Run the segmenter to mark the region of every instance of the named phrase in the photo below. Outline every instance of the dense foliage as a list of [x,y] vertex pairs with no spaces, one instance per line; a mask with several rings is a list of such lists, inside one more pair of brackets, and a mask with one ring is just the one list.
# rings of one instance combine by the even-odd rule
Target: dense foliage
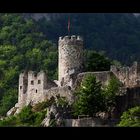
[[17,100],[18,78],[20,73],[25,70],[32,70],[34,71],[47,70],[48,76],[53,79],[57,78],[57,48],[54,44],[47,40],[45,35],[39,30],[38,26],[35,22],[35,21],[31,19],[26,20],[20,15],[22,14],[6,14],[2,13],[4,14],[0,14],[0,115],[5,115],[5,114],[17,101]]
[[124,127],[140,127],[140,106],[136,106],[136,107],[131,108],[127,111],[124,112],[121,117],[121,120],[117,126]]
[[110,69],[110,65],[113,64],[113,61],[112,61],[103,54],[102,53],[98,53],[92,50],[85,50],[84,57],[85,58],[84,62],[85,60],[84,65],[84,71],[109,71]]
[[85,44],[85,47],[88,48],[98,51],[102,51],[110,58],[120,61],[124,64],[130,64],[134,61],[136,60],[140,60],[139,52],[140,52],[140,16],[136,17],[133,13],[78,13],[66,13],[68,14],[63,13],[54,15],[53,13],[50,19],[51,20],[49,20],[45,18],[38,20],[38,22],[40,26],[41,31],[48,36],[50,40],[54,40],[56,43],[58,38],[61,34],[63,36],[68,34],[67,27],[68,19],[70,16],[70,34],[74,34],[83,36]]
[[45,117],[45,116],[47,112],[46,110],[41,110],[38,112],[33,111],[31,106],[27,106],[23,108],[19,114],[5,118],[5,119],[0,121],[0,127],[4,127],[15,126],[13,127],[17,126],[15,127],[19,126],[17,127],[22,126],[29,126],[27,127],[32,126],[30,127],[34,126],[37,127],[41,126],[41,123]]

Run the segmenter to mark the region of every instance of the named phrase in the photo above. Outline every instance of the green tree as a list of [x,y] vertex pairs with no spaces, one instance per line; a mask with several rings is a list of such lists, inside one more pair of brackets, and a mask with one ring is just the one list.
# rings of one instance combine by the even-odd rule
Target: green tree
[[85,66],[85,71],[106,71],[110,70],[111,60],[104,56],[106,55],[99,53],[98,53],[94,51],[90,50],[86,50],[85,53],[85,64],[84,62]]
[[108,83],[108,85],[104,87],[103,92],[102,91],[104,98],[104,102],[107,110],[110,111],[111,110],[108,110],[110,108],[115,106],[116,104],[116,97],[119,91],[119,88],[121,85],[120,81],[114,76],[112,76]]
[[9,109],[10,109],[14,106],[17,101],[17,90],[15,89],[10,89],[6,91],[1,100],[0,105],[0,113],[2,116],[6,116],[5,115]]
[[121,119],[118,125],[116,126],[123,127],[140,127],[140,106],[136,106],[136,107],[131,108],[127,111],[126,111],[122,114]]
[[81,84],[80,88],[78,92],[76,92],[76,98],[77,98],[73,106],[74,111],[74,115],[88,115],[92,116],[99,111],[103,110],[104,108],[102,94],[101,87],[101,83],[96,81],[96,77],[94,75],[88,74],[90,75],[86,75],[82,83]]

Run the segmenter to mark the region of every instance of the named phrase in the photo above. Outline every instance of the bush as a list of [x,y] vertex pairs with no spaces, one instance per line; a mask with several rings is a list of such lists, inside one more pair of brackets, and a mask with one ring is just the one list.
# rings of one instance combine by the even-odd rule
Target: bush
[[121,117],[121,120],[117,126],[124,127],[140,127],[140,106],[136,106],[136,107],[131,108],[127,111],[124,112]]
[[34,121],[34,125],[32,125],[37,127],[42,125],[41,124],[41,123],[45,117],[46,113],[46,111],[42,111],[40,112],[35,112],[34,115],[34,119],[35,117]]
[[37,112],[42,110],[48,107],[49,107],[49,101],[43,101],[45,102],[40,102],[34,106],[33,106],[32,110],[33,112]]
[[0,127],[5,127],[16,126],[17,124],[17,120],[16,116],[13,116],[9,117],[6,119],[0,121]]
[[21,123],[30,123],[28,122],[33,123],[34,119],[33,112],[32,114],[31,106],[28,106],[24,107],[20,113],[19,112],[18,117]]
[[0,126],[36,126],[34,127],[40,126],[41,123],[45,117],[46,113],[46,111],[34,112],[33,113],[32,108],[31,106],[27,106],[23,108],[20,113],[14,116],[12,116],[8,117],[3,120],[0,121]]

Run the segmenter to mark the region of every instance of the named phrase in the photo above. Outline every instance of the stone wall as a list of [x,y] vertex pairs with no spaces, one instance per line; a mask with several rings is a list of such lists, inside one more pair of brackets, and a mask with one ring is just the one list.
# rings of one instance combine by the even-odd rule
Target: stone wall
[[57,86],[54,82],[50,81],[47,77],[47,74],[46,73],[42,71],[38,73],[32,72],[34,71],[30,71],[27,73],[23,72],[25,73],[20,74],[19,81],[19,93],[18,104],[21,109],[24,106],[30,104],[28,103],[34,104],[38,102],[40,102],[44,100],[45,96],[44,91],[51,88],[51,87],[55,87]]
[[108,83],[108,82],[113,74],[112,72],[108,71],[101,71],[99,72],[86,72],[80,73],[77,75],[77,79],[74,85],[74,89],[80,86],[81,83],[85,76],[89,74],[95,75],[96,79],[98,80],[96,81],[100,81],[102,85],[107,85]]
[[116,114],[117,116],[115,117],[119,117],[122,113],[128,109],[133,107],[138,106],[140,105],[140,87],[134,87],[132,88],[125,88],[122,90],[122,94],[119,96],[117,96],[117,101],[116,99],[117,104],[116,108],[117,110]]
[[68,86],[65,86],[61,87],[54,87],[50,89],[44,91],[45,99],[45,100],[50,99],[52,96],[57,97],[55,96],[60,95],[62,97],[66,97],[66,98],[69,102],[70,103],[74,102],[73,101],[73,90],[70,90],[72,89]]
[[105,120],[98,118],[84,118],[80,119],[66,119],[64,120],[65,124],[65,127],[111,127],[116,125],[114,124],[118,121],[114,120],[116,121],[112,120]]
[[30,102],[32,104],[37,103],[37,102],[42,100],[44,96],[43,95],[44,88],[46,87],[47,83],[47,77],[45,73],[43,72],[37,73],[36,75],[33,71],[29,71],[28,74],[28,89],[27,93],[28,91],[26,103],[27,106]]
[[26,72],[24,72],[19,75],[19,80],[18,95],[18,106],[21,107],[25,105],[26,104],[27,96],[28,82],[28,73]]
[[138,62],[134,62],[134,64],[130,67],[121,67],[111,66],[111,70],[116,76],[123,84],[125,87],[133,87],[140,86],[140,64]]
[[58,79],[60,83],[60,86],[64,86],[67,85],[72,86],[73,81],[75,77],[75,75],[81,72],[82,72],[83,68],[83,39],[79,36],[73,36],[75,35],[71,36],[60,37],[59,40],[58,45],[59,43],[58,49],[59,47],[59,64],[58,68],[59,72],[58,72],[59,77]]

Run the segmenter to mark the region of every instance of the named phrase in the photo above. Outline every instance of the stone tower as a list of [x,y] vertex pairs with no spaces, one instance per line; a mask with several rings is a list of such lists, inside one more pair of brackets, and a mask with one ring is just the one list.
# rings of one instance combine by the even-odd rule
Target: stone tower
[[60,86],[66,86],[64,85],[72,86],[74,81],[75,81],[76,75],[81,72],[82,72],[83,68],[83,39],[79,36],[72,35],[72,36],[59,37],[58,47],[59,49],[59,56],[58,73],[59,77],[58,78]]

